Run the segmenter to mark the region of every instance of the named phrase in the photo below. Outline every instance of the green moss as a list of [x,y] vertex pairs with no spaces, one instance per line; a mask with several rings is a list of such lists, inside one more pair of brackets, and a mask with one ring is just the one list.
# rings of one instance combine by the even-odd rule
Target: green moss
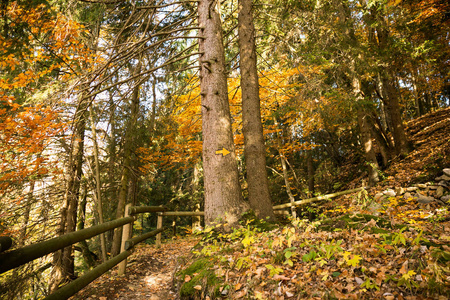
[[[202,298],[202,293],[208,295],[212,298],[218,296],[219,290],[222,284],[221,280],[216,276],[213,268],[214,264],[212,260],[205,258],[200,258],[193,262],[189,267],[182,271],[177,274],[179,279],[183,283],[180,289],[180,296],[184,299],[198,299]],[[186,275],[190,276],[192,278],[187,282],[183,282]],[[201,291],[193,287],[200,286],[202,287]]]

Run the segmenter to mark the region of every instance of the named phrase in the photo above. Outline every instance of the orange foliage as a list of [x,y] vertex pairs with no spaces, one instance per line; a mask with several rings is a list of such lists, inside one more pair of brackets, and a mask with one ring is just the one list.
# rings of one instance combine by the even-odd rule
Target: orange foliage
[[5,29],[0,34],[0,185],[0,194],[6,193],[12,185],[20,184],[34,176],[40,177],[48,173],[50,168],[43,152],[47,149],[56,135],[62,132],[64,125],[58,121],[57,111],[44,105],[23,104],[23,99],[16,99],[16,95],[22,95],[21,98],[32,95],[38,85],[49,82],[56,77],[49,76],[56,70],[62,75],[57,78],[59,82],[65,82],[77,78],[80,74],[83,65],[83,71],[88,70],[86,66],[95,62],[94,55],[82,42],[83,26],[54,11],[43,4],[34,8],[26,9],[16,2],[10,2],[5,11],[5,17],[8,21],[8,28],[23,27],[28,36],[21,40],[17,36],[11,37]]
[[42,154],[45,149],[50,145],[52,138],[63,130],[63,125],[56,121],[57,115],[56,111],[39,105],[35,107],[22,107],[12,102],[10,106],[2,105],[0,113],[0,194],[7,192],[10,185],[20,184],[27,180],[32,176],[41,177],[49,172],[49,166],[47,160]]
[[[314,130],[323,126],[318,110],[326,106],[329,102],[333,102],[332,98],[322,97],[320,100],[298,97],[301,86],[296,79],[301,75],[311,77],[321,75],[320,68],[298,67],[294,69],[273,70],[260,73],[260,88],[261,110],[264,133],[267,139],[275,139],[277,134],[281,133],[281,128],[277,128],[273,123],[274,116],[281,117],[283,124],[291,132],[298,131],[305,137]],[[176,108],[171,115],[171,125],[166,134],[161,140],[154,141],[150,148],[140,148],[141,158],[144,163],[143,171],[163,166],[171,168],[176,167],[187,168],[201,159],[202,145],[201,138],[201,116],[200,89],[197,78],[190,78],[189,93],[178,97],[173,104]],[[234,140],[238,154],[243,154],[243,141],[242,126],[240,78],[228,78],[228,91],[231,115],[232,115]],[[312,147],[308,143],[297,141],[286,141],[282,146],[281,152],[289,152]],[[329,115],[337,114],[338,110],[330,110]]]

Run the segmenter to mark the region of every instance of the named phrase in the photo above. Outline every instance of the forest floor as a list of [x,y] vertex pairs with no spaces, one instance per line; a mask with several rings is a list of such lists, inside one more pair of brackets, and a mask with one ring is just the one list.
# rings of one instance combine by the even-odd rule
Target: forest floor
[[[450,168],[450,108],[423,117],[408,123],[407,128],[414,150],[405,158],[395,158],[383,172],[383,180],[369,191],[341,197],[315,206],[322,218],[314,220],[291,220],[275,226],[248,217],[241,227],[227,232],[208,227],[201,236],[167,241],[160,249],[147,245],[137,247],[130,260],[126,275],[118,277],[116,271],[105,274],[83,290],[72,299],[108,300],[113,299],[179,299],[180,295],[185,299],[364,299],[409,300],[432,299],[445,300],[450,298],[450,216],[448,203],[433,202],[425,204],[400,196],[389,197],[376,203],[374,195],[389,188],[404,187],[433,180],[445,168]],[[346,186],[350,189],[359,185],[362,178],[356,178]],[[376,213],[369,208],[377,204]],[[347,171],[357,173],[347,166]]]
[[119,276],[117,273],[117,266],[113,271],[106,273],[86,287],[76,295],[71,298],[73,300],[124,300],[132,299],[139,300],[164,300],[177,299],[177,295],[173,290],[173,285],[174,271],[180,263],[180,261],[198,242],[199,238],[187,238],[183,239],[166,241],[159,249],[154,245],[141,244],[135,247],[134,253],[128,258],[128,262],[125,275]]

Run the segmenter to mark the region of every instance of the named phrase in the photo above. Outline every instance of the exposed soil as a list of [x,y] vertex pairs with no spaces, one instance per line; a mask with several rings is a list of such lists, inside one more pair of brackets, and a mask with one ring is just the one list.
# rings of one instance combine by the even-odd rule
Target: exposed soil
[[190,237],[189,239],[177,240],[166,242],[159,249],[152,245],[140,245],[135,248],[135,251],[128,259],[126,274],[122,276],[117,276],[117,266],[111,272],[106,273],[86,287],[76,295],[71,298],[73,300],[124,300],[128,299],[141,300],[164,300],[177,299],[177,295],[172,290],[173,276],[181,257],[187,255],[198,240]]

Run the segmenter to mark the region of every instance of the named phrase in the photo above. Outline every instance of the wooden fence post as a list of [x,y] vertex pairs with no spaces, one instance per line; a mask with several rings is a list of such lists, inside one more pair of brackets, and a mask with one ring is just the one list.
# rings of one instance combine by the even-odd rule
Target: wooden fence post
[[[161,229],[163,224],[163,215],[162,213],[158,213],[157,222],[157,229]],[[156,236],[156,247],[159,248],[161,247],[161,233],[158,233]]]
[[[126,251],[125,246],[126,241],[131,237],[133,223],[128,223],[124,225],[123,229],[121,247],[121,253],[125,251]],[[127,258],[125,258],[119,265],[118,275],[122,275],[125,274],[127,262]],[[124,217],[128,217],[129,215],[129,210],[131,206],[131,204],[127,204],[125,208],[125,212]]]

